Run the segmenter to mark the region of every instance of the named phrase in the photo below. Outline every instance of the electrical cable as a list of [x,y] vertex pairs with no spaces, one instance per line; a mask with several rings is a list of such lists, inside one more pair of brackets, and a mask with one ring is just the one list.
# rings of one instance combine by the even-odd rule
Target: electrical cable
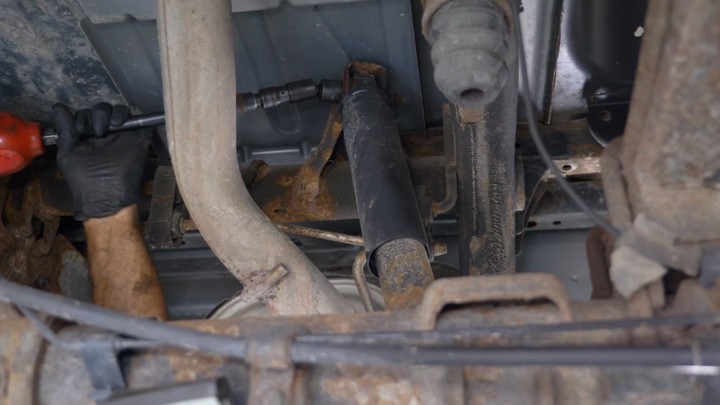
[[511,0],[513,12],[516,21],[514,25],[517,45],[522,88],[521,93],[527,118],[530,135],[542,159],[562,189],[570,199],[598,225],[615,238],[619,237],[621,234],[620,230],[602,218],[586,204],[578,194],[573,189],[553,160],[543,141],[537,124],[533,117],[535,117],[534,108],[531,101],[525,51],[523,41],[523,37],[518,6],[516,0]]

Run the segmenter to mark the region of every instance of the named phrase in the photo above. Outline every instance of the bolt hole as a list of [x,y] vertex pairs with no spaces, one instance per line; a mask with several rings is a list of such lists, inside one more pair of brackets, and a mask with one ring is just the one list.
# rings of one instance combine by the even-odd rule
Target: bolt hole
[[537,222],[533,221],[528,221],[527,225],[525,226],[528,228],[533,228],[537,226]]
[[285,211],[282,209],[275,209],[273,212],[276,214],[284,213]]
[[558,220],[555,221],[554,220],[552,224],[556,226],[559,225],[561,225],[562,222]]
[[602,110],[600,114],[600,119],[604,122],[608,122],[612,120],[612,113],[608,110]]
[[485,95],[484,91],[479,89],[468,89],[463,91],[460,95],[461,100],[465,103],[470,104],[478,104],[483,102]]
[[572,165],[569,164],[565,164],[561,166],[561,170],[566,172],[571,170],[573,169]]

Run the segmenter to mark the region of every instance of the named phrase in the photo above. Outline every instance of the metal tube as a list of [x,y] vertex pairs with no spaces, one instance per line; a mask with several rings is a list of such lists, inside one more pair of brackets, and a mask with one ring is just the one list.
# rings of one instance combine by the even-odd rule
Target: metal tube
[[225,266],[247,289],[263,280],[272,269],[281,264],[290,272],[273,287],[273,292],[263,301],[271,311],[283,315],[293,315],[352,311],[351,307],[308,258],[268,219],[251,198],[241,178],[236,151],[236,108],[234,52],[230,1],[199,2],[192,0],[159,0],[158,26],[169,149],[179,188],[188,210],[207,243]]
[[366,255],[364,251],[358,253],[354,260],[352,270],[353,277],[362,301],[363,305],[367,312],[373,312],[378,311],[369,289],[364,271],[364,266],[366,262]]
[[420,241],[404,238],[394,240],[381,245],[375,253],[375,258],[379,271],[380,283],[384,296],[386,308],[390,310],[412,309],[422,301],[423,293],[433,280],[433,274],[425,248]]
[[[323,343],[298,343],[293,344],[291,351],[293,361],[303,364],[333,364],[342,363],[368,366],[373,365],[404,364],[408,365],[479,366],[616,366],[625,366],[660,367],[667,366],[684,367],[701,366],[712,367],[716,373],[720,364],[720,351],[710,348],[702,350],[689,345],[673,347],[665,346],[635,347],[615,347],[611,346],[597,347],[503,347],[481,348],[434,347],[399,345],[395,346],[383,346],[359,345],[350,347]],[[702,364],[697,364],[698,358],[702,360]]]
[[420,302],[424,288],[433,281],[428,257],[429,249],[417,201],[392,111],[383,94],[377,87],[374,77],[356,73],[352,92],[343,99],[343,126],[362,232],[371,270],[379,275],[387,309],[411,308]]
[[328,231],[294,225],[284,224],[277,224],[279,229],[286,233],[303,236],[324,240],[358,246],[364,246],[363,238],[360,236],[349,235],[336,232]]

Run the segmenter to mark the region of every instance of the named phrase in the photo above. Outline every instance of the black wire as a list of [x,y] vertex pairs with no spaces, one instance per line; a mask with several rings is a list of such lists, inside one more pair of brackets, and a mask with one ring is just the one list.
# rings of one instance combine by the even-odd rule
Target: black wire
[[518,58],[520,70],[522,88],[521,93],[526,114],[531,137],[542,159],[545,163],[566,195],[598,225],[615,238],[619,237],[621,233],[618,229],[601,217],[589,207],[573,189],[553,160],[542,139],[539,129],[535,120],[535,113],[531,100],[524,45],[519,13],[517,1],[511,1],[515,18],[515,22],[514,26],[518,51]]

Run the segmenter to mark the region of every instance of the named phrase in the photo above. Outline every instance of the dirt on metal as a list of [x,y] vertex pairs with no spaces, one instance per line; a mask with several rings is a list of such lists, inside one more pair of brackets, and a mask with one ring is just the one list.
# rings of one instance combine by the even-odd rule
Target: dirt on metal
[[75,252],[75,248],[62,236],[57,235],[61,213],[45,203],[39,181],[34,179],[25,183],[11,184],[7,177],[0,180],[0,211],[2,215],[0,222],[0,273],[10,281],[55,293],[61,293],[60,278],[63,257],[68,250]]

